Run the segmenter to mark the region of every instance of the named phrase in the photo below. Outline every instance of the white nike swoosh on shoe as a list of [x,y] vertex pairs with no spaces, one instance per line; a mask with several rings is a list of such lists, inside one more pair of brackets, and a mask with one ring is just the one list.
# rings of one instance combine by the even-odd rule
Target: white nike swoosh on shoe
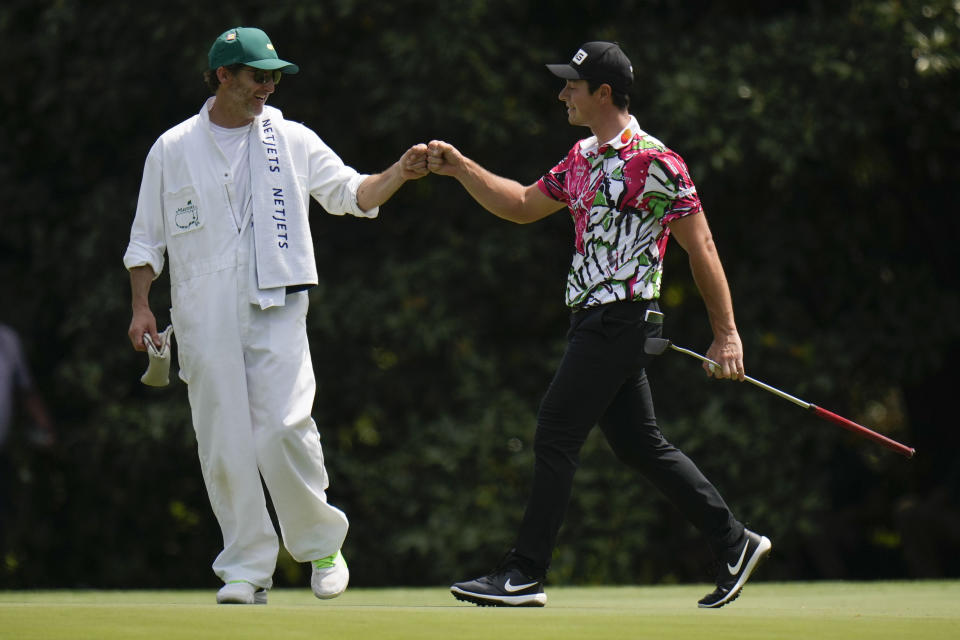
[[745,555],[749,545],[749,539],[745,543],[743,550],[739,559],[735,566],[731,566],[728,562],[727,569],[730,574],[734,576],[739,572],[743,564],[745,557]]
[[512,585],[509,578],[504,585],[504,590],[510,593],[513,593],[536,585],[539,581],[535,581],[527,584],[519,585]]

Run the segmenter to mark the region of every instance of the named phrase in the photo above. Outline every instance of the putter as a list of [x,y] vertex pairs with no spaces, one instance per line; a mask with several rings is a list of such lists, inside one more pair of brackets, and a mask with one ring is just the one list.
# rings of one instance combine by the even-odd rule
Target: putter
[[[745,376],[746,381],[809,411],[818,417],[835,423],[844,428],[874,441],[908,458],[912,458],[916,452],[914,448],[907,446],[832,412],[784,392],[749,376]],[[668,347],[709,364],[715,367],[719,367],[718,363],[691,350],[672,344],[669,339],[661,338],[647,338],[644,347],[646,353],[652,355],[659,355],[665,352]]]

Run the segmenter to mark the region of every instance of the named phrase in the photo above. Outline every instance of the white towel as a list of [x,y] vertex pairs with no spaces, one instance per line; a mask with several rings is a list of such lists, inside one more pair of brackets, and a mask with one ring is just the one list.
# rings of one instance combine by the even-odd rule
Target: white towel
[[260,289],[270,289],[294,285],[317,284],[318,279],[308,218],[309,209],[299,185],[291,154],[285,142],[282,112],[274,108],[265,106],[263,114],[255,123],[250,148],[250,161],[254,235],[258,284]]
[[148,332],[144,334],[143,339],[149,358],[148,368],[142,376],[140,381],[145,385],[161,387],[169,384],[170,357],[173,332],[173,328],[171,324],[159,335],[161,342],[160,346],[155,345]]

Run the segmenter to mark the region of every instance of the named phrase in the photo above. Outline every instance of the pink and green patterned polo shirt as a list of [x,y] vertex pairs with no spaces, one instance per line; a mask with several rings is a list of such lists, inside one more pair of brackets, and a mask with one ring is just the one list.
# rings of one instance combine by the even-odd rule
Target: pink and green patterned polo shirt
[[566,203],[571,213],[575,229],[575,251],[567,282],[566,304],[573,308],[586,308],[617,301],[647,300],[659,297],[663,265],[662,261],[669,236],[668,222],[701,211],[701,204],[683,158],[640,129],[633,116],[620,135],[600,146],[595,136],[579,141],[562,161],[541,178],[536,185],[550,198]]

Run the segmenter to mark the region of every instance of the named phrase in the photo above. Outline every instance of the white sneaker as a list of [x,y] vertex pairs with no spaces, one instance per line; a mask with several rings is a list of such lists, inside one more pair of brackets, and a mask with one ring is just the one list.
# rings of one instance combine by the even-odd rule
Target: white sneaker
[[312,561],[311,587],[315,596],[320,599],[330,599],[341,595],[347,587],[349,579],[349,571],[343,554],[339,551],[333,555]]
[[245,581],[235,581],[226,584],[217,592],[217,604],[267,604],[267,591],[264,589],[259,589],[254,585]]

